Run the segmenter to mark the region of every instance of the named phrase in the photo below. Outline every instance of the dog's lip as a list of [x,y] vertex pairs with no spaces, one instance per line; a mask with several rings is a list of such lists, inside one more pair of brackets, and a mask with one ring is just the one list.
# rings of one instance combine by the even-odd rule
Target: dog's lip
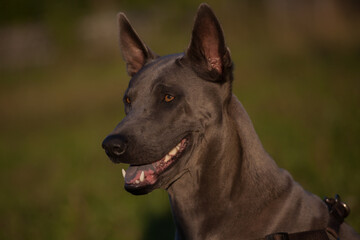
[[171,150],[161,159],[155,162],[149,164],[139,165],[130,165],[126,172],[123,168],[122,172],[125,180],[125,187],[130,188],[140,188],[153,185],[157,182],[159,176],[167,170],[171,168],[174,164],[181,156],[188,144],[188,139],[189,138],[185,137]]

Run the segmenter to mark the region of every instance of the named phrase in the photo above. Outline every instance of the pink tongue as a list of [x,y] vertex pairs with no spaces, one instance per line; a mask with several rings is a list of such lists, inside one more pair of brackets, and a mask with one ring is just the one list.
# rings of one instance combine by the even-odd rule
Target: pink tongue
[[145,176],[149,174],[147,173],[154,173],[155,171],[155,166],[152,164],[146,164],[148,165],[134,166],[130,166],[126,171],[125,182],[127,183],[131,183],[140,178],[141,172],[144,171],[145,175]]
[[131,181],[137,177],[138,178],[140,177],[136,175],[140,175],[141,174],[139,170],[139,167],[141,166],[130,166],[126,171],[125,181],[126,183],[130,183]]

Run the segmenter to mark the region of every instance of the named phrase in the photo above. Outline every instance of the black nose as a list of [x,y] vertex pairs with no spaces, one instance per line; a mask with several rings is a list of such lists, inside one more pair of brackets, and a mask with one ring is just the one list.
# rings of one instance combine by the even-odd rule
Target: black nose
[[127,147],[127,143],[126,138],[120,135],[110,135],[106,137],[102,143],[102,147],[103,147],[106,153],[113,161],[120,157],[125,153]]

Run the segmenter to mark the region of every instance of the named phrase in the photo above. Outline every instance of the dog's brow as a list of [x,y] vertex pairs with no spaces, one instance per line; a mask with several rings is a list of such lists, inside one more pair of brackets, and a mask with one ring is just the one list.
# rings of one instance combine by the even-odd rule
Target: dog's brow
[[158,78],[160,79],[157,79],[151,87],[150,91],[152,92],[155,91],[155,90],[161,88],[159,89],[169,88],[171,87],[164,83],[164,82],[162,78]]
[[127,88],[123,96],[123,100],[124,99],[127,97],[129,97],[133,99],[136,97],[136,92],[135,90],[131,88]]
[[130,91],[131,92],[129,88],[127,88],[124,93],[123,97],[125,98],[125,97],[130,95]]
[[157,90],[164,91],[170,91],[170,90],[175,88],[173,86],[162,83],[159,83],[153,86],[155,87],[152,89],[152,93],[154,91],[159,91]]

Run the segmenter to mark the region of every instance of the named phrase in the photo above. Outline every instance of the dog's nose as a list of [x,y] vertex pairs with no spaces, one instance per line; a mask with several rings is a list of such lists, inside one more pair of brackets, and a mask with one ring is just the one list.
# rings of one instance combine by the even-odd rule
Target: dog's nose
[[106,137],[102,143],[102,147],[103,147],[107,155],[111,158],[117,158],[124,154],[127,146],[126,141],[124,137],[120,135],[110,135]]

